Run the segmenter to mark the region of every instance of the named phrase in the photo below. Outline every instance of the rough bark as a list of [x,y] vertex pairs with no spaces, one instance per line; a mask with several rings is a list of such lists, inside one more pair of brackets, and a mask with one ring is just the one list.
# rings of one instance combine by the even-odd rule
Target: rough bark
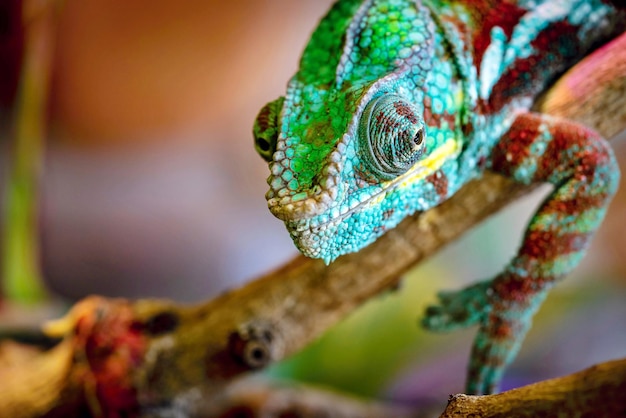
[[73,350],[69,342],[64,342],[47,352],[41,353],[29,347],[10,342],[5,342],[0,347],[0,417],[41,417],[55,409],[67,406],[71,408],[76,406],[78,402],[80,389],[75,380],[71,377]]
[[613,418],[626,417],[626,359],[600,364],[571,375],[544,381],[498,394],[486,396],[454,395],[450,399],[447,407],[440,418],[474,417],[487,418],[528,418],[558,416],[573,418],[591,417],[598,418]]
[[327,390],[300,385],[289,382],[273,382],[258,378],[242,378],[232,383],[217,397],[210,403],[205,403],[204,407],[198,415],[204,417],[287,417],[310,418],[326,417],[341,418],[417,418],[416,413],[409,407],[394,406],[346,396]]

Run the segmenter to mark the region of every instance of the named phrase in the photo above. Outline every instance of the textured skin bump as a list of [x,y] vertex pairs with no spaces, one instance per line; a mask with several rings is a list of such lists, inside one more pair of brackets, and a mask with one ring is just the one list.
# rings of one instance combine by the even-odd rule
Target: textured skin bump
[[299,70],[288,84],[284,100],[274,101],[261,111],[255,125],[255,135],[271,145],[256,143],[261,156],[270,160],[269,190],[266,195],[270,211],[284,222],[297,247],[305,255],[324,259],[328,263],[340,255],[360,250],[410,214],[432,208],[453,195],[463,185],[489,168],[523,183],[550,182],[556,188],[532,219],[518,253],[500,275],[460,291],[441,294],[438,304],[429,308],[423,324],[430,329],[444,331],[475,324],[480,325],[470,361],[467,389],[473,393],[487,393],[496,389],[506,365],[511,362],[536,311],[552,284],[573,269],[583,255],[617,187],[619,173],[608,144],[595,133],[579,125],[527,112],[535,98],[555,77],[590,52],[592,48],[625,31],[626,12],[604,0],[339,0],[320,22],[302,56]]

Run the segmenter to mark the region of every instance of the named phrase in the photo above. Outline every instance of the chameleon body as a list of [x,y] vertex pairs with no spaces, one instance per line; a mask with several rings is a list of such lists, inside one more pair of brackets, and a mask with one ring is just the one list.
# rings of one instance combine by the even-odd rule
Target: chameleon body
[[271,212],[285,223],[297,247],[305,255],[330,261],[343,254],[360,250],[412,213],[434,207],[453,195],[460,187],[489,169],[524,183],[550,182],[555,188],[531,220],[518,253],[498,276],[457,292],[441,293],[438,305],[429,308],[423,323],[430,329],[443,331],[478,324],[479,330],[470,359],[467,392],[488,393],[495,390],[506,365],[512,361],[536,311],[552,284],[576,267],[618,186],[619,171],[609,145],[596,132],[575,123],[528,111],[535,98],[558,75],[602,42],[624,31],[625,13],[605,0],[503,1],[476,0],[340,0],[332,7],[313,34],[303,54],[298,72],[289,82],[286,95],[262,108],[253,127],[257,151],[270,163],[269,190],[266,196]]

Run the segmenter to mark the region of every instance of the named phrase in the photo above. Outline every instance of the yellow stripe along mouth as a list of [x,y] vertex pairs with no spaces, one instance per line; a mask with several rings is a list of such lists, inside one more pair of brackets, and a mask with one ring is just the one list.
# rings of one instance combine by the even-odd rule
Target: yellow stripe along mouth
[[[451,137],[438,147],[426,158],[418,162],[406,173],[394,179],[381,184],[382,189],[357,205],[336,217],[324,222],[310,227],[303,230],[322,227],[341,221],[370,203],[377,203],[383,200],[387,193],[398,188],[403,188],[411,185],[418,181],[423,179],[434,173],[447,161],[451,158],[455,158],[459,153],[461,148],[460,143],[455,137]],[[295,222],[301,224],[305,221],[307,225],[312,218],[306,218]]]

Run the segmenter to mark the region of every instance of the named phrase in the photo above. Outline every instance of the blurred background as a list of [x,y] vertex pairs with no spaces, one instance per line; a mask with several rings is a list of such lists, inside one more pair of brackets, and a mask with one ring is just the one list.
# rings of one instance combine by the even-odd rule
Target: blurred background
[[[69,303],[90,294],[127,297],[159,297],[195,303],[247,282],[289,260],[296,252],[283,225],[268,212],[265,201],[267,166],[254,152],[251,130],[256,113],[265,103],[283,94],[287,81],[296,70],[299,56],[316,24],[333,1],[329,0],[184,1],[148,0],[67,0],[60,2],[53,35],[44,156],[42,160],[37,234],[40,240],[40,265],[47,289]],[[525,224],[548,188],[515,204],[407,275],[401,291],[371,301],[306,351],[267,372],[273,376],[294,378],[326,385],[357,394],[382,396],[405,401],[445,402],[449,393],[461,391],[473,330],[445,336],[424,333],[418,326],[418,316],[439,289],[452,289],[495,274],[514,253]],[[507,388],[573,371],[601,361],[626,356],[626,194],[623,187],[582,266],[552,294],[538,315],[518,361],[507,375]],[[0,64],[3,130],[0,139],[0,201],[6,196],[15,131],[11,125],[25,41],[19,20],[20,1],[8,0],[0,4]],[[626,139],[613,140],[622,167],[626,167]],[[23,315],[0,313],[0,326],[9,326]]]

